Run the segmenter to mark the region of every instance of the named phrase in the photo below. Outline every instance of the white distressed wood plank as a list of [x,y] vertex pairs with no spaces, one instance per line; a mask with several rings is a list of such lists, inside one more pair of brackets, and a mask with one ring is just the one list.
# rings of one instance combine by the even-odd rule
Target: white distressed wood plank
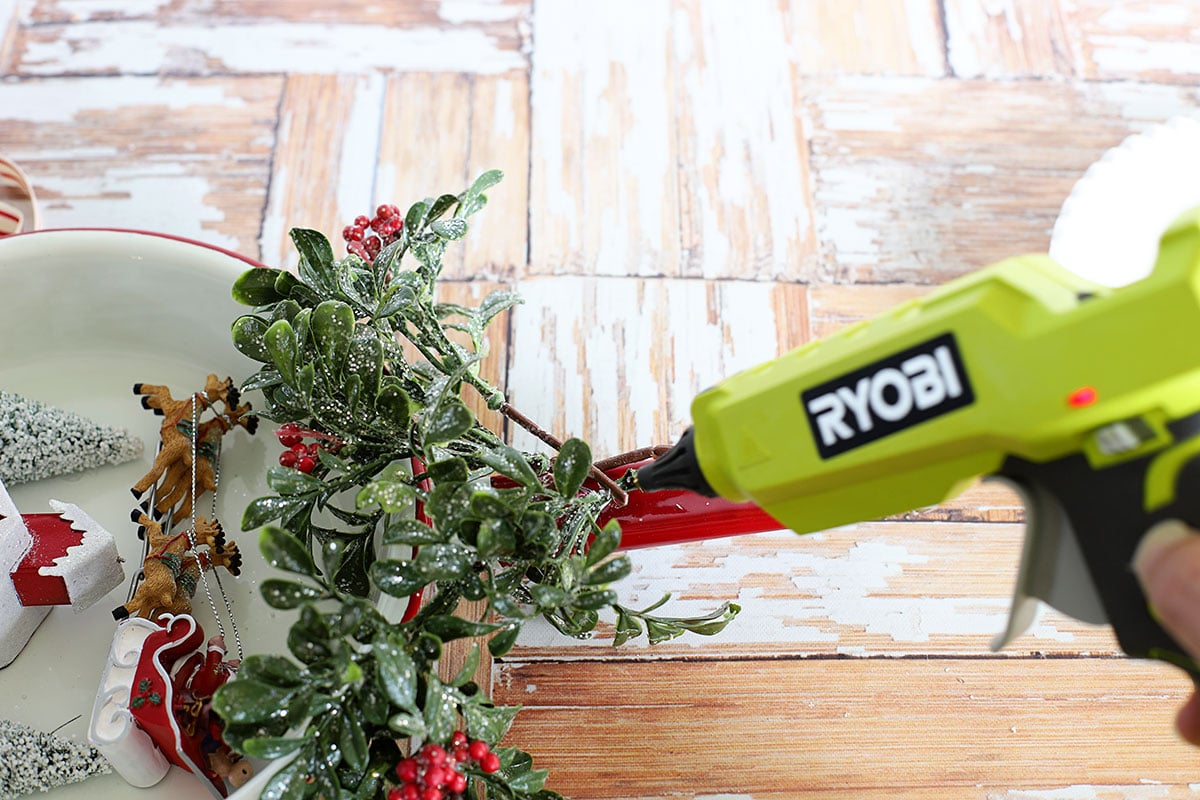
[[[630,551],[635,573],[615,587],[622,603],[632,608],[648,606],[670,591],[675,597],[661,613],[686,617],[710,612],[726,600],[740,604],[742,614],[720,634],[711,638],[691,634],[653,647],[643,639],[612,649],[613,622],[607,619],[592,640],[567,641],[547,624],[531,623],[524,628],[512,658],[520,660],[599,658],[726,658],[739,655],[805,656],[838,655],[901,657],[923,654],[989,656],[991,640],[1006,624],[1024,530],[1022,525],[980,523],[872,522],[803,537],[783,531]],[[1001,657],[1037,654],[1113,654],[1119,652],[1110,628],[1082,624],[1046,608],[1029,632],[1014,641]]]
[[1181,113],[1195,113],[1200,102],[1195,92],[1184,87],[1118,83],[1073,84],[1045,81],[976,81],[870,78],[857,77],[815,82],[808,95],[817,216],[822,255],[822,279],[829,282],[937,283],[1018,253],[1044,252],[1061,203],[1085,168],[1129,133]]
[[[494,74],[524,68],[528,62],[523,54],[525,11],[521,5],[453,2],[445,4],[448,19],[435,13],[397,23],[382,13],[390,6],[376,6],[380,13],[367,15],[304,14],[313,4],[298,4],[293,15],[282,13],[289,6],[273,4],[276,14],[262,17],[243,15],[239,4],[225,4],[214,14],[195,6],[184,6],[186,13],[175,15],[149,1],[135,4],[133,16],[84,12],[82,20],[19,26],[13,48],[13,70],[23,75],[90,74],[212,74],[305,73],[322,64],[339,73],[360,73],[381,70],[408,71],[443,71]],[[479,10],[486,24],[465,24]],[[46,13],[53,15],[63,4],[53,4]],[[120,9],[119,3],[108,3],[106,9]]]
[[542,274],[674,275],[679,273],[679,197],[672,60],[671,11],[669,4],[620,0],[602,3],[570,2],[536,4],[533,17],[532,110],[531,212],[534,235],[531,242],[531,271]]
[[409,73],[388,78],[375,190],[376,203],[394,202],[404,213],[412,202],[428,197],[461,193],[484,171],[495,168],[505,172],[506,179],[488,192],[489,204],[474,217],[466,240],[448,249],[443,276],[456,280],[509,277],[525,264],[527,235],[528,135],[528,85],[522,73],[488,76],[447,73]]
[[330,238],[338,255],[345,253],[341,230],[357,216],[373,210],[372,194],[385,84],[383,76],[296,75],[287,77],[279,110],[278,136],[273,159],[268,202],[262,225],[261,243],[262,261],[271,265],[292,269],[299,259],[287,233],[293,227],[308,227],[322,232]]
[[793,66],[795,44],[788,39],[793,30],[784,9],[764,2],[734,3],[703,3],[696,0],[678,0],[674,22],[677,69],[677,122],[682,258],[679,274],[690,277],[802,279],[812,274],[817,262],[806,140],[801,113],[802,100]]
[[977,0],[943,0],[947,34],[947,57],[953,75],[961,78],[1034,76],[1070,78],[1080,73],[1080,56],[1077,39],[1058,0],[1005,0],[1001,2],[981,2]]
[[1162,665],[1117,660],[1069,659],[1014,661],[935,659],[824,659],[638,663],[504,664],[497,667],[496,701],[524,705],[508,740],[535,754],[535,765],[551,769],[549,787],[571,796],[594,798],[860,798],[973,798],[977,800],[1141,800],[1194,797],[1196,751],[1175,737],[1170,718],[1191,687],[1181,672]]
[[1077,33],[1084,76],[1104,80],[1129,79],[1194,85],[1200,73],[1200,6],[1191,2],[1170,3],[1157,0],[1125,0],[1116,3],[1103,0],[1073,0],[1065,6]]
[[803,74],[875,74],[941,76],[946,72],[942,25],[936,0],[843,0],[837,4],[817,0],[794,0],[788,4],[790,12],[783,33],[791,39],[797,66]]
[[[804,286],[758,282],[720,282],[619,278],[581,278],[561,276],[520,280],[516,288],[526,302],[514,310],[509,367],[509,398],[516,407],[560,437],[581,436],[590,441],[598,458],[645,446],[673,442],[690,422],[688,407],[695,394],[731,373],[764,361],[803,342],[808,325]],[[521,432],[516,439],[519,446],[532,448],[538,443]]]
[[160,78],[121,77],[88,79],[39,79],[0,83],[0,150],[26,167],[42,202],[44,227],[103,226],[153,230],[201,240],[256,257],[258,233],[274,137],[274,119],[282,81],[272,77],[184,80]]

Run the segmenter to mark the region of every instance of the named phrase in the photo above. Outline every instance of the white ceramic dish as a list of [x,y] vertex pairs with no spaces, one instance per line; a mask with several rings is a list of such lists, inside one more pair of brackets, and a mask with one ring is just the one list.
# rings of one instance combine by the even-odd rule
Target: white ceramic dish
[[[0,388],[84,414],[97,422],[125,427],[144,439],[145,455],[137,461],[60,478],[9,487],[22,513],[46,512],[51,498],[77,503],[114,535],[129,577],[140,566],[140,544],[128,514],[135,504],[128,488],[147,470],[155,450],[160,419],[142,408],[130,388],[139,381],[169,385],[177,397],[200,389],[210,371],[242,381],[256,366],[232,348],[229,331],[232,320],[245,310],[230,298],[231,282],[254,262],[212,247],[154,234],[100,230],[47,231],[0,239]],[[81,614],[56,607],[14,663],[0,672],[0,716],[83,742],[115,624],[110,610],[125,601],[127,584]],[[274,612],[260,601],[256,585],[266,571],[253,534],[239,534],[241,513],[250,500],[267,493],[263,473],[280,449],[266,424],[252,438],[239,429],[224,440],[217,514],[245,554],[241,578],[222,577],[233,604],[246,653],[283,651],[290,614]],[[162,782],[146,790],[133,789],[114,773],[53,791],[54,798],[170,797],[174,800],[212,797],[201,782],[174,767]],[[209,634],[217,632],[205,599],[198,595],[194,615]],[[210,500],[204,497],[199,508],[207,512]]]

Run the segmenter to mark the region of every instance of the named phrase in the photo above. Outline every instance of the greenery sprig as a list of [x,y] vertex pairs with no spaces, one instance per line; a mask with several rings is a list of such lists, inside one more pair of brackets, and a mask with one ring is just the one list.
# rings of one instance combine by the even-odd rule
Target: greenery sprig
[[[265,417],[280,423],[280,440],[293,446],[266,475],[271,494],[249,504],[241,526],[260,530],[260,545],[267,562],[291,576],[265,580],[260,588],[268,606],[299,611],[287,639],[290,655],[250,656],[214,700],[229,742],[237,751],[263,758],[293,757],[265,788],[263,798],[403,798],[404,776],[416,769],[410,754],[469,740],[486,743],[495,758],[458,761],[442,772],[441,797],[553,798],[528,754],[499,744],[519,708],[496,706],[472,680],[485,644],[496,658],[510,651],[524,622],[539,615],[567,636],[586,637],[594,631],[605,608],[614,613],[617,645],[646,632],[652,644],[690,632],[714,635],[739,612],[729,602],[704,617],[674,618],[652,614],[667,598],[642,611],[623,607],[610,585],[632,571],[615,521],[601,527],[596,519],[612,499],[609,489],[588,480],[594,459],[586,442],[569,438],[554,457],[515,450],[478,421],[463,399],[464,391],[477,392],[491,411],[510,409],[501,391],[480,376],[488,325],[521,300],[511,291],[493,291],[476,307],[439,302],[435,292],[446,247],[466,234],[470,215],[482,208],[501,174],[490,170],[460,194],[421,200],[387,230],[387,243],[336,260],[327,237],[309,229],[290,232],[300,256],[297,273],[264,268],[247,271],[232,287],[235,299],[256,309],[232,323],[236,349],[263,365],[242,387],[263,392]],[[372,599],[379,593],[403,598],[423,589],[428,594],[424,608],[404,622],[386,618]],[[437,668],[445,642],[478,637],[457,676],[443,680]],[[484,601],[481,614],[458,615],[463,600]]]

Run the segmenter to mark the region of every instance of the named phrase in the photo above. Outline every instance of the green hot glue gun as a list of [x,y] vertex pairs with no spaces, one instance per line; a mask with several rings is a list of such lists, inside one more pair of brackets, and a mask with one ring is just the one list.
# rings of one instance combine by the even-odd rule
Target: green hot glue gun
[[1129,564],[1141,536],[1157,521],[1177,518],[1200,528],[1200,214],[1200,207],[1182,216],[1163,234],[1152,274],[1117,290],[1077,277],[1047,256],[1015,257],[947,284],[925,297],[729,378],[696,398],[692,406],[693,425],[673,449],[635,474],[635,487],[648,491],[674,487],[756,504],[789,529],[810,532],[936,504],[962,491],[978,476],[996,476],[1013,484],[1023,496],[1030,517],[1009,624],[995,644],[1001,646],[1030,625],[1039,599],[1080,621],[1111,624],[1125,653],[1174,662],[1200,682],[1200,667],[1156,622]]

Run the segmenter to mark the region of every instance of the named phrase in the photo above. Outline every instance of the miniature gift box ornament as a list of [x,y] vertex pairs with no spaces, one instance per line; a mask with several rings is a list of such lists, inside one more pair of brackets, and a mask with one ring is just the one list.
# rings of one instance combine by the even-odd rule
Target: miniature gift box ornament
[[54,500],[49,501],[54,513],[20,514],[4,484],[0,481],[0,668],[14,660],[55,605],[67,605],[82,612],[125,580],[120,558],[112,536],[78,506]]

